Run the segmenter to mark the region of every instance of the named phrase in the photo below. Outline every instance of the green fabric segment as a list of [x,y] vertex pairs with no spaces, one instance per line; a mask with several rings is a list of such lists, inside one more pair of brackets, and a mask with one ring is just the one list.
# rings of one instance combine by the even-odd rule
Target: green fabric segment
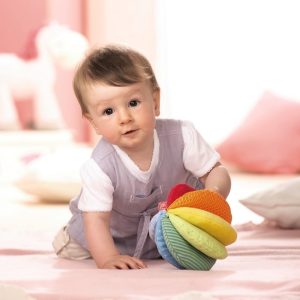
[[172,224],[180,235],[190,244],[195,248],[202,252],[208,256],[217,259],[223,259],[227,257],[227,251],[224,245],[212,236],[207,233],[199,228],[195,226],[181,218],[173,214],[168,213],[169,218]]
[[170,221],[167,213],[162,219],[162,223],[163,235],[167,246],[170,252],[177,262],[186,269],[193,270],[200,270],[207,271],[211,269],[215,263],[216,259],[210,257],[201,252],[192,246],[184,239],[181,236],[174,227]]
[[215,238],[224,245],[226,246],[233,243],[237,238],[237,234],[235,230],[231,225],[231,224],[226,221],[222,218],[208,211],[196,208],[188,207],[179,207],[174,209],[168,209],[168,213],[175,215],[206,232]]

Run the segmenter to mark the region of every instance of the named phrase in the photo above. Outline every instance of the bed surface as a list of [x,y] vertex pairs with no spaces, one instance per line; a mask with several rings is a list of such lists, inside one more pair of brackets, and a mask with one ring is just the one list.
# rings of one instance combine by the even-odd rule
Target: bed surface
[[27,296],[37,299],[61,299],[65,300],[102,299],[110,300],[121,299],[151,299],[170,300],[201,299],[205,300],[228,299],[240,300],[245,299],[300,299],[300,230],[283,230],[269,224],[240,204],[237,200],[253,192],[266,188],[290,178],[289,176],[257,176],[241,174],[234,174],[232,192],[228,200],[232,208],[233,223],[238,232],[238,241],[228,247],[229,257],[224,260],[218,260],[210,272],[178,270],[162,260],[148,261],[148,269],[123,271],[115,270],[97,270],[92,260],[74,261],[59,259],[52,253],[51,242],[55,232],[69,219],[69,212],[66,204],[40,202],[32,196],[26,195],[9,185],[2,183],[0,191],[1,206],[0,221],[1,234],[0,239],[0,299],[27,299],[20,296],[16,298],[7,298],[7,285],[21,288]]

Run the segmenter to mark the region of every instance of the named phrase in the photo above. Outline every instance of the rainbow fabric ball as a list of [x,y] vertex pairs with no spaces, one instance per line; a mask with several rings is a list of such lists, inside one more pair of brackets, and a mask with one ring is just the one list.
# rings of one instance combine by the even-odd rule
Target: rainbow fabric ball
[[152,218],[149,229],[149,235],[156,244],[158,251],[163,258],[171,264],[180,269],[199,270],[210,270],[216,262],[217,259],[224,259],[228,256],[226,246],[232,244],[237,238],[237,233],[231,225],[232,217],[230,207],[224,198],[219,194],[215,192],[207,190],[195,190],[185,184],[178,184],[170,192],[167,201],[160,205],[160,211]]

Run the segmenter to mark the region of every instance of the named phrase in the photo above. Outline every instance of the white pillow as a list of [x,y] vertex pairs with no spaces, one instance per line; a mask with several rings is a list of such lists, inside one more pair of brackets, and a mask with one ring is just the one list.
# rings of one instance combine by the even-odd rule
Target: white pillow
[[90,157],[91,149],[87,147],[68,147],[54,151],[51,153],[45,154],[40,157],[33,160],[27,165],[23,174],[15,183],[18,188],[25,192],[37,196],[41,201],[60,202],[68,202],[79,193],[81,186],[81,181],[79,171],[82,164]]
[[279,227],[286,228],[300,228],[300,177],[297,177],[286,182],[275,186],[273,188],[258,192],[252,195],[247,198],[240,200],[242,204],[254,212],[263,217],[267,220],[275,222]]
[[33,298],[29,295],[27,293],[24,289],[18,286],[9,284],[0,284],[0,299],[9,299],[28,300],[35,300],[35,298]]

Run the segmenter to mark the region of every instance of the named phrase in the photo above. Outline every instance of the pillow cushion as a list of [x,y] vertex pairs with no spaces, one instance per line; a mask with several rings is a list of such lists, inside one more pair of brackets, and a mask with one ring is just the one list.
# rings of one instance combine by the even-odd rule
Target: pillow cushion
[[168,213],[169,218],[172,224],[179,234],[192,246],[208,256],[217,259],[223,259],[227,257],[227,252],[225,246],[213,237],[204,231],[175,215]]
[[254,194],[244,199],[240,200],[242,204],[259,215],[270,221],[275,222],[279,227],[286,228],[300,228],[300,177],[298,177],[277,185],[270,189],[265,190]]
[[27,193],[38,197],[40,201],[61,202],[67,203],[80,192],[81,185],[81,181],[79,173],[80,168],[84,161],[88,159],[90,155],[91,149],[87,147],[68,147],[51,152],[34,159],[27,164],[22,175],[15,183],[18,188]]
[[164,239],[171,254],[182,267],[189,270],[210,270],[216,262],[216,259],[210,257],[199,251],[192,246],[184,239],[180,235],[174,227],[166,214],[162,219],[162,226]]
[[[173,209],[168,209],[168,212],[170,215],[173,214],[177,216],[195,226],[203,230],[213,237],[226,246],[233,243],[237,239],[237,234],[233,227],[230,224],[220,217],[207,211],[199,209],[188,207],[180,207]],[[170,218],[172,222],[172,218],[170,217]]]
[[267,91],[258,102],[241,125],[226,139],[216,148],[223,160],[243,170],[261,173],[296,173],[300,171],[300,102],[284,99]]

